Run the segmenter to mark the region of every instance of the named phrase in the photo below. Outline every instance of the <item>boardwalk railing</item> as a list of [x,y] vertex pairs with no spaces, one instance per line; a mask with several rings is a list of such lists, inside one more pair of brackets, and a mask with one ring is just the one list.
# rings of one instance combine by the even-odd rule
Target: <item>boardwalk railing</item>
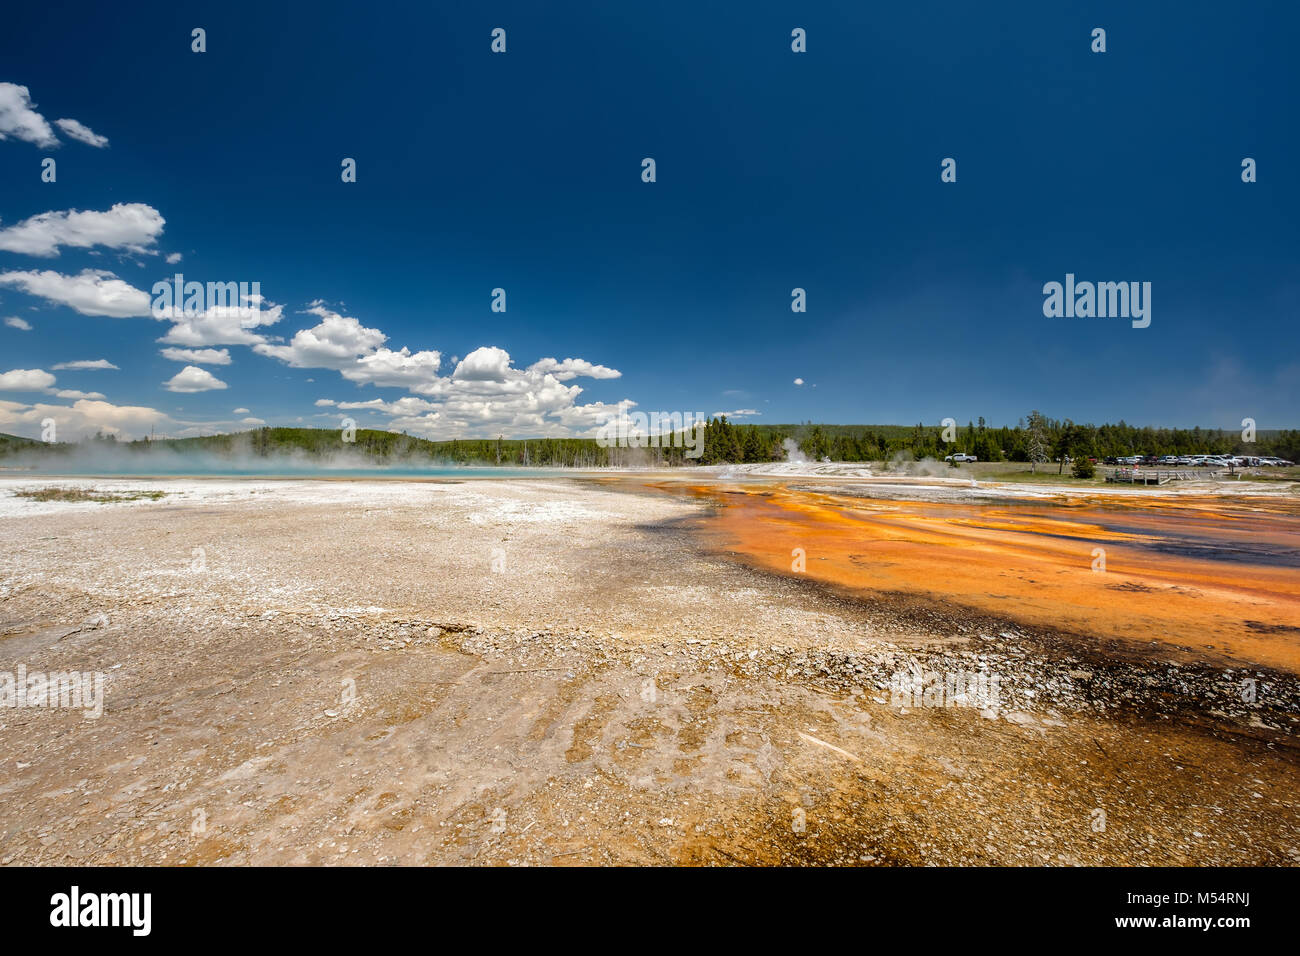
[[1144,467],[1116,467],[1107,478],[1108,482],[1161,485],[1171,481],[1182,480],[1204,480],[1218,477],[1224,473],[1224,469],[1167,469]]

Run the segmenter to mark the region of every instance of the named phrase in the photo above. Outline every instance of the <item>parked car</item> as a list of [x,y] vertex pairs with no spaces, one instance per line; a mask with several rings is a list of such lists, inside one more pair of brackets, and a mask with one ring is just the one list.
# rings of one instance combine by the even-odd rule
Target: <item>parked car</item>
[[974,455],[970,455],[962,453],[958,453],[952,455],[946,456],[944,460],[948,462],[962,463],[969,462],[977,462],[978,458]]

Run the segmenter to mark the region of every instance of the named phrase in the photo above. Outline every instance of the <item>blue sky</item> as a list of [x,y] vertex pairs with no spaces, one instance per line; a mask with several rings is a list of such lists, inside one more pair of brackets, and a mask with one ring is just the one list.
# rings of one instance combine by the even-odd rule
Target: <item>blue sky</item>
[[[6,12],[0,57],[0,316],[32,327],[0,326],[0,431],[36,435],[48,414],[68,429],[189,434],[247,427],[240,422],[336,426],[341,416],[430,436],[583,434],[620,401],[646,411],[744,411],[742,422],[1015,422],[1032,408],[1081,421],[1236,427],[1245,416],[1268,428],[1300,425],[1300,247],[1293,41],[1300,23],[1295,4],[1002,4],[622,4],[441,4],[421,12],[351,4],[20,5]],[[179,270],[190,280],[260,282],[266,311],[257,327],[82,313],[126,284],[144,294]],[[1151,282],[1151,326],[1135,330],[1125,318],[1045,318],[1042,285],[1070,273],[1082,280]],[[807,313],[790,312],[792,288],[807,290]],[[1242,158],[1257,160],[1258,182],[1241,182]],[[340,181],[342,158],[356,158],[357,182]],[[206,29],[207,52],[191,52],[191,28]],[[494,27],[507,30],[507,53],[490,52]],[[939,181],[944,157],[957,160],[957,182]],[[807,53],[791,52],[793,28],[807,30]],[[657,182],[641,182],[642,158],[656,159]],[[53,368],[103,358],[117,369]],[[1106,53],[1091,52],[1093,27],[1106,29]],[[56,159],[57,182],[41,182],[43,158]],[[492,289],[506,289],[507,312],[491,311]]]

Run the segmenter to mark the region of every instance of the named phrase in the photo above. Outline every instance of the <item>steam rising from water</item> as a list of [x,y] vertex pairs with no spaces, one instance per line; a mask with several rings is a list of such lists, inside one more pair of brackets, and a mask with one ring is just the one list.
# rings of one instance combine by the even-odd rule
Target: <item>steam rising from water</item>
[[[183,450],[160,444],[145,447],[99,442],[83,443],[32,450],[0,457],[0,475],[187,476],[305,476],[358,477],[489,474],[501,474],[502,468],[464,466],[419,454],[378,458],[350,448],[315,455],[299,450],[277,451],[269,455],[254,454],[248,441],[236,445],[231,451]],[[510,472],[548,473],[559,469],[509,468]]]
[[949,466],[930,457],[925,458],[919,461],[913,459],[910,453],[901,451],[895,454],[888,467],[888,471],[915,477],[952,477],[952,472]]

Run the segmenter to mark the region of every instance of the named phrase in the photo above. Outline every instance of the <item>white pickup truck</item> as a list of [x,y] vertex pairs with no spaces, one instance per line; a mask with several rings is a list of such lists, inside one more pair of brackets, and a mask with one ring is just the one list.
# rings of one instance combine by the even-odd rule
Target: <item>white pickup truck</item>
[[945,462],[963,463],[966,462],[978,462],[977,456],[961,453],[945,456]]

